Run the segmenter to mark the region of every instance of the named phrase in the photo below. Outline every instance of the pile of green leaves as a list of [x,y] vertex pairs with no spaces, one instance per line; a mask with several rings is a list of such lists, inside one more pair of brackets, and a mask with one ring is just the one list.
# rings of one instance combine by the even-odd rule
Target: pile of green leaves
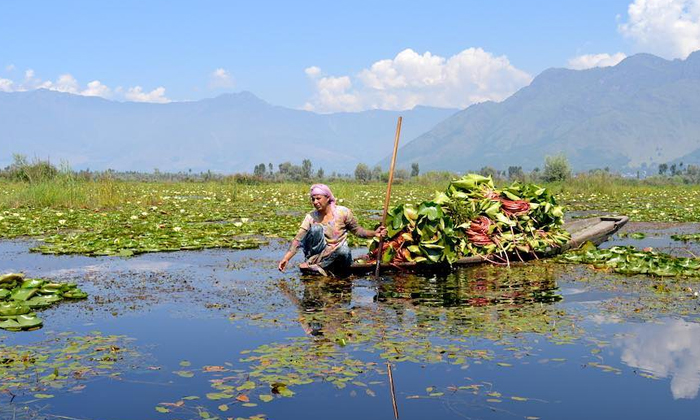
[[[388,212],[387,220],[388,240],[383,253],[383,262],[451,263],[462,257],[475,256],[492,256],[501,262],[509,262],[509,256],[522,259],[524,255],[542,253],[565,244],[571,237],[563,228],[563,209],[547,189],[533,184],[514,183],[502,190],[496,189],[491,178],[475,174],[469,174],[459,179],[452,181],[445,192],[438,193],[432,201],[424,201],[416,207],[409,204],[403,204],[395,207]],[[370,247],[371,252],[376,250],[378,243],[376,239]]]
[[25,279],[22,273],[8,273],[0,277],[0,328],[12,331],[31,330],[40,328],[44,322],[32,310],[47,307],[64,299],[84,299],[88,295],[71,283],[56,283],[40,279]]
[[559,263],[590,264],[599,269],[610,269],[617,273],[630,275],[641,274],[663,277],[681,276],[690,277],[700,277],[700,259],[693,258],[675,257],[670,255],[649,250],[639,250],[632,246],[615,246],[608,249],[598,249],[591,243],[587,243],[577,251],[564,254],[556,258]]

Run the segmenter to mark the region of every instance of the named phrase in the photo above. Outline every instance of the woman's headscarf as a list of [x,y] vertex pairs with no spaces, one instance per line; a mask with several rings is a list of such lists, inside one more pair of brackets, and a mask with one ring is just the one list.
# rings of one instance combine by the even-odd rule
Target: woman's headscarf
[[329,205],[334,206],[336,202],[336,199],[328,186],[324,184],[313,184],[310,189],[310,197],[313,197],[315,195],[323,195],[329,198]]

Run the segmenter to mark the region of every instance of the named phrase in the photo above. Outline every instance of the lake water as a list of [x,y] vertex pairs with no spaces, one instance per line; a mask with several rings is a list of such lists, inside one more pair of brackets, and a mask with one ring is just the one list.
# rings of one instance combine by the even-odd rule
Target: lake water
[[[94,355],[80,361],[89,367],[76,374],[79,352],[62,351],[56,360],[60,381],[37,380],[48,372],[26,377],[0,396],[1,418],[150,419],[220,418],[321,419],[394,418],[387,368],[391,367],[399,416],[403,419],[618,419],[695,419],[700,411],[700,303],[694,292],[700,288],[699,280],[619,276],[584,267],[541,262],[502,267],[481,266],[433,276],[399,274],[380,278],[321,279],[303,278],[293,269],[281,274],[275,269],[285,244],[274,244],[254,251],[214,250],[141,255],[130,259],[51,256],[29,253],[30,241],[4,241],[0,243],[0,271],[23,271],[29,276],[76,282],[89,296],[88,300],[62,303],[38,313],[44,320],[43,330],[15,333],[0,331],[1,359],[6,360],[14,349],[46,355],[80,337],[119,336],[111,347],[98,348],[96,354],[110,353],[113,360],[95,365]],[[698,251],[696,246],[671,241],[668,235],[688,227],[639,225],[634,228],[649,233],[645,239],[616,238],[607,244],[630,244],[640,247],[652,246],[681,255]]]

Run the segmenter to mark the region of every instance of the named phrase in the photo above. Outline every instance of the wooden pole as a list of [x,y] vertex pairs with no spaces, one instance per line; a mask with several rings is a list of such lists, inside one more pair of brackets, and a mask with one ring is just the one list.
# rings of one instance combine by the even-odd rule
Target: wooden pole
[[387,360],[387,365],[388,373],[390,388],[390,393],[392,401],[392,405],[394,413],[394,419],[398,420],[399,418],[398,408],[396,399],[394,382],[393,377],[391,365]]
[[[392,157],[389,173],[389,177],[381,222],[381,226],[385,226],[386,222],[389,204],[394,173],[399,140],[402,121],[402,117],[399,115],[396,130],[395,139]],[[384,244],[384,238],[380,237],[375,270],[375,277],[379,277],[380,266],[383,255],[382,249]]]

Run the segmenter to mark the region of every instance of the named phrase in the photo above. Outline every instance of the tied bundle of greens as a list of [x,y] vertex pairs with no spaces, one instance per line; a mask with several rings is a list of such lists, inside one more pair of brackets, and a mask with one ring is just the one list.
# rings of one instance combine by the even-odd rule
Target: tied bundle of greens
[[47,307],[64,299],[84,299],[88,295],[71,283],[56,283],[40,279],[26,279],[23,273],[9,273],[0,276],[0,328],[13,331],[39,329],[44,322],[32,310]]
[[[546,189],[533,184],[514,183],[502,190],[496,189],[491,178],[472,173],[451,182],[445,192],[437,193],[433,200],[421,203],[417,208],[406,203],[390,209],[387,216],[387,236],[382,253],[382,263],[414,262],[419,263],[452,263],[461,257],[480,256],[491,262],[509,264],[511,256],[520,260],[560,247],[568,242],[571,237],[563,228],[563,209]],[[376,261],[378,241],[374,240],[370,246],[370,254],[367,259]]]

